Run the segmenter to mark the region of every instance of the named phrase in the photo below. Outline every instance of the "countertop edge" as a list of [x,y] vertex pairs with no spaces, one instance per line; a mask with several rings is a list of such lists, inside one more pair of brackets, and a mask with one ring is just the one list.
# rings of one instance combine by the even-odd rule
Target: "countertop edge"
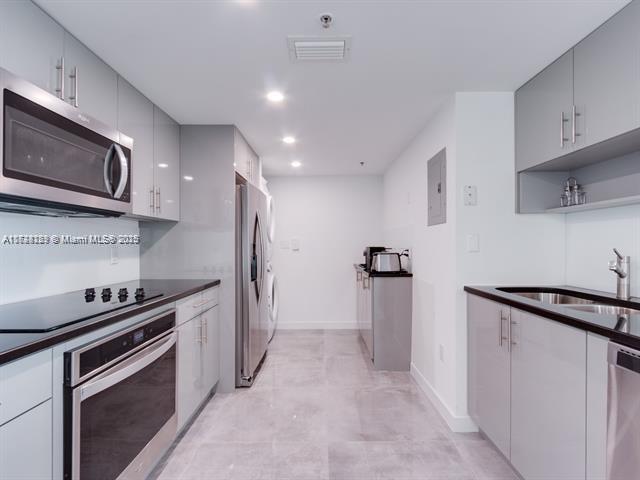
[[[111,315],[106,314],[103,318],[97,317],[93,322],[81,324],[74,328],[74,324],[68,327],[43,339],[30,342],[15,348],[0,352],[0,366],[28,355],[64,342],[71,339],[127,319],[129,318],[179,300],[197,293],[220,285],[221,279],[213,279],[195,287],[190,288],[179,293],[150,300],[140,305],[135,305]],[[5,333],[4,335],[15,335],[12,333]]]
[[396,277],[403,278],[403,277],[408,278],[413,277],[413,273],[404,271],[402,272],[368,272],[365,270],[363,265],[359,264],[353,264],[355,270],[364,272],[368,273],[370,277],[375,278],[392,278]]
[[[491,291],[497,287],[482,287],[464,286],[464,291],[468,293],[507,305],[569,326],[606,337],[615,342],[627,346],[631,348],[640,349],[640,338],[594,324],[580,319],[569,314],[562,314],[550,309],[545,308],[542,304],[539,306],[519,301],[506,292],[502,293],[495,293]],[[568,289],[569,287],[556,287]]]

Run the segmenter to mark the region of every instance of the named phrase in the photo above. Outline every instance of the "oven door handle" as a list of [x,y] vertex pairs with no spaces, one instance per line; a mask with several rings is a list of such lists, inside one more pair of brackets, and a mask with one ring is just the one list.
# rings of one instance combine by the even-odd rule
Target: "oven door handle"
[[[108,193],[114,198],[119,200],[124,192],[128,178],[128,165],[127,158],[119,144],[114,143],[109,148],[105,157],[104,164],[104,180]],[[110,177],[110,172],[111,164],[113,159],[114,153],[117,154],[120,165],[120,178],[118,184],[114,192]]]
[[166,337],[166,340],[154,344],[146,348],[115,366],[111,369],[80,387],[80,397],[81,401],[89,398],[133,375],[153,363],[161,357],[176,344],[177,336],[175,332]]

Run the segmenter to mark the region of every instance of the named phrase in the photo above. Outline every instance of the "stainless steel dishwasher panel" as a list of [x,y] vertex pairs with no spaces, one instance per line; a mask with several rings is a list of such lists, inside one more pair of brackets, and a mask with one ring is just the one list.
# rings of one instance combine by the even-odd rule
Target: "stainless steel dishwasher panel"
[[640,478],[640,352],[614,343],[610,343],[608,353],[609,370],[608,375],[607,444],[607,480],[627,480]]

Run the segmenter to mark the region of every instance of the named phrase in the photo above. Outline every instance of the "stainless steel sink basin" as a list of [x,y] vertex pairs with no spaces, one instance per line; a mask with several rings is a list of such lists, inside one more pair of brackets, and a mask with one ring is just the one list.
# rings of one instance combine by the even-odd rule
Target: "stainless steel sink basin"
[[597,304],[592,304],[590,305],[565,305],[569,308],[580,311],[591,313],[606,315],[615,315],[615,316],[640,314],[640,310],[633,309],[611,305]]
[[595,301],[574,296],[565,294],[546,292],[529,292],[523,291],[521,292],[514,291],[508,292],[522,297],[539,301],[545,303],[559,305],[588,305],[595,304]]

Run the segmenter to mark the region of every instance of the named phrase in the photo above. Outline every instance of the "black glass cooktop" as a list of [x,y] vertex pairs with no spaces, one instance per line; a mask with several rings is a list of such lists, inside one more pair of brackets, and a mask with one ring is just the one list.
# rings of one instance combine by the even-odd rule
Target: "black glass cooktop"
[[2,305],[0,312],[0,333],[43,333],[52,331],[140,303],[163,296],[163,291],[159,290],[153,281],[138,280],[115,284],[92,287],[74,292],[31,300]]

